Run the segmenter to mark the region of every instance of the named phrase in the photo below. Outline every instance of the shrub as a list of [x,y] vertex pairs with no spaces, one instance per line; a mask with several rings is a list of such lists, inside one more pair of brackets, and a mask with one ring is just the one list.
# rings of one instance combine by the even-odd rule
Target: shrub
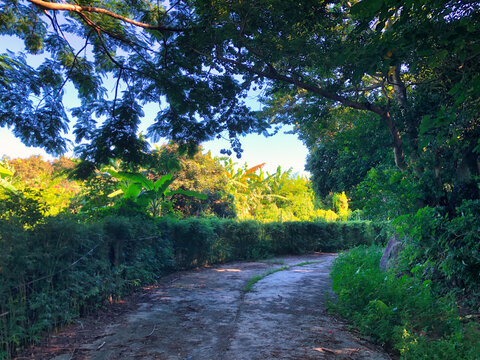
[[464,324],[460,321],[453,296],[438,297],[433,290],[431,281],[425,281],[411,273],[399,277],[392,272],[384,272],[379,269],[379,261],[382,253],[381,248],[374,246],[369,247],[361,246],[341,255],[335,260],[331,273],[333,288],[337,296],[332,305],[335,310],[348,319],[363,332],[369,335],[379,343],[400,353],[402,359],[477,359],[480,352],[480,334],[475,324]]
[[43,332],[60,326],[83,314],[87,313],[104,304],[109,299],[122,296],[140,285],[154,282],[163,272],[171,267],[170,251],[168,243],[162,242],[156,234],[155,224],[140,218],[107,218],[103,222],[89,225],[78,222],[76,217],[69,216],[57,216],[44,219],[43,223],[27,230],[10,222],[0,220],[0,315],[0,359],[14,353],[18,347],[38,340]]
[[453,216],[449,216],[442,208],[431,208],[427,207],[419,210],[416,214],[403,217],[397,220],[396,224],[399,231],[407,235],[406,240],[406,247],[401,259],[400,264],[403,270],[417,272],[422,278],[431,280],[437,283],[440,292],[444,294],[451,291],[468,306],[480,309],[480,209],[480,201],[466,201],[458,208]]

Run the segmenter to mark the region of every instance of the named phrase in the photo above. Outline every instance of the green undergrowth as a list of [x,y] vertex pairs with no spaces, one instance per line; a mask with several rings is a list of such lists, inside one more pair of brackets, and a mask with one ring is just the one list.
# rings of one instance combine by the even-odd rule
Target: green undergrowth
[[399,354],[402,359],[480,360],[480,334],[477,323],[467,321],[459,316],[455,299],[451,293],[441,297],[434,289],[435,285],[431,280],[423,280],[414,273],[409,272],[399,276],[392,271],[384,272],[379,269],[379,263],[382,253],[381,248],[376,246],[361,246],[341,255],[335,260],[331,273],[336,298],[331,302],[332,309],[347,319],[362,332],[390,350]]
[[407,237],[403,239],[406,249],[402,252],[399,262],[399,270],[414,272],[426,280],[430,280],[436,284],[436,288],[440,294],[453,293],[462,306],[473,309],[476,313],[480,313],[480,201],[464,201],[461,206],[457,207],[454,213],[449,213],[443,208],[433,208],[427,207],[420,209],[417,213],[399,218],[395,222],[398,231]]
[[160,220],[138,215],[108,216],[88,224],[76,215],[48,217],[34,227],[24,228],[22,224],[11,221],[0,220],[0,359],[10,358],[27,345],[38,342],[47,333],[58,329],[77,318],[128,294],[142,286],[152,284],[168,272],[237,260],[259,259],[285,254],[298,254],[315,251],[337,251],[358,244],[372,244],[380,226],[369,222],[334,223],[314,222],[259,223],[252,221],[240,222],[215,218],[177,220],[165,218]]
[[324,261],[307,261],[296,264],[287,266],[281,266],[283,267],[268,270],[262,274],[258,275],[255,276],[250,279],[249,279],[247,283],[243,289],[244,292],[249,292],[253,290],[253,286],[258,282],[268,276],[280,271],[289,270],[290,268],[304,266],[311,264],[323,263],[322,262]]

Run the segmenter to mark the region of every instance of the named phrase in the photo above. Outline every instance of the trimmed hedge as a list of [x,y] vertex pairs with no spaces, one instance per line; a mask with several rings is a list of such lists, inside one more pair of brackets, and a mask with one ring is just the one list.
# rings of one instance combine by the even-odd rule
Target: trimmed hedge
[[108,217],[95,224],[80,223],[74,216],[58,216],[45,219],[44,223],[28,230],[10,222],[0,221],[0,360],[14,355],[22,346],[38,341],[45,332],[59,327],[115,298],[124,296],[140,286],[153,283],[166,272],[236,260],[255,259],[284,254],[297,254],[315,251],[333,252],[358,245],[384,242],[384,236],[377,237],[383,226],[368,222],[327,223],[315,222],[260,223],[252,221],[240,222],[215,218],[176,220],[168,218],[157,220],[142,216],[132,217]]
[[213,218],[211,219],[191,218],[183,220],[163,219],[157,222],[162,238],[173,246],[175,267],[179,269],[237,260],[243,260],[263,258],[276,255],[293,254],[299,254],[316,251],[327,252],[334,252],[360,245],[368,245],[374,243],[385,243],[387,234],[378,236],[382,227],[371,222],[285,222],[263,223],[252,221],[239,221]]

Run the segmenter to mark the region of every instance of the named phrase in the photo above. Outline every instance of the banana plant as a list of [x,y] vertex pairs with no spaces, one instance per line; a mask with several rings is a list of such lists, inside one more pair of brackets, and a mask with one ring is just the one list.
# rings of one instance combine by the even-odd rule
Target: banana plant
[[155,217],[160,216],[162,211],[162,207],[172,203],[170,200],[173,195],[178,194],[194,197],[200,199],[206,199],[207,195],[193,191],[181,189],[171,190],[168,188],[174,181],[172,173],[164,175],[159,179],[155,181],[148,179],[144,174],[140,173],[118,172],[112,169],[106,170],[110,175],[118,180],[119,189],[107,196],[112,198],[123,194],[123,198],[132,200],[145,208],[150,207],[151,214]]

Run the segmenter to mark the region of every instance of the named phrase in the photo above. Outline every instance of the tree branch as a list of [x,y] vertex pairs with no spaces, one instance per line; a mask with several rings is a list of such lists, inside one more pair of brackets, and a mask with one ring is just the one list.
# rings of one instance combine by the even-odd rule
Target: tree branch
[[[90,31],[87,35],[84,46],[74,55],[74,59],[73,60],[72,65],[69,70],[63,83],[62,84],[55,97],[56,98],[59,96],[60,92],[63,88],[68,80],[69,79],[74,67],[75,67],[77,63],[77,59],[81,52],[88,46],[88,42],[91,35],[91,33]],[[70,47],[71,48],[70,44],[67,41],[67,43]]]
[[305,81],[280,74],[273,66],[272,64],[267,64],[269,70],[268,72],[255,69],[245,64],[235,60],[226,58],[218,53],[217,54],[217,59],[222,62],[229,63],[249,72],[253,73],[261,77],[273,80],[277,80],[294,85],[298,87],[319,95],[330,100],[336,101],[348,107],[360,110],[365,110],[374,112],[381,116],[385,116],[386,111],[383,107],[376,106],[368,102],[361,102],[353,101],[341,95],[330,92],[320,87],[306,83]]
[[163,31],[176,32],[182,32],[187,30],[183,28],[163,26],[161,25],[154,25],[143,23],[118,14],[112,11],[102,8],[90,6],[84,6],[72,4],[65,3],[61,3],[49,2],[41,0],[27,0],[30,2],[44,9],[51,10],[70,11],[75,12],[80,14],[85,12],[92,13],[99,13],[104,14],[111,17],[131,24],[140,27],[147,29]]
[[126,66],[115,59],[113,57],[110,53],[102,37],[102,29],[94,22],[85,15],[87,14],[79,13],[79,16],[84,20],[86,24],[93,28],[96,32],[101,45],[104,50],[105,53],[112,62],[113,63],[122,70],[128,70],[133,72],[137,72],[137,70]]
[[[89,38],[91,34],[92,33],[89,33],[86,38],[84,46],[74,55],[74,59],[73,60],[72,65],[69,69],[64,80],[58,90],[54,98],[56,100],[69,79],[71,74],[77,63],[77,59],[79,55],[88,45]],[[36,110],[38,110],[38,109],[44,100],[53,93],[53,90],[47,94],[41,99],[37,105]],[[73,54],[73,49],[65,38],[65,40],[72,51]]]
[[114,100],[112,110],[112,116],[115,120],[116,116],[115,113],[117,97],[118,95],[118,89],[122,74],[123,69],[121,68],[120,68],[118,77],[116,82]]

